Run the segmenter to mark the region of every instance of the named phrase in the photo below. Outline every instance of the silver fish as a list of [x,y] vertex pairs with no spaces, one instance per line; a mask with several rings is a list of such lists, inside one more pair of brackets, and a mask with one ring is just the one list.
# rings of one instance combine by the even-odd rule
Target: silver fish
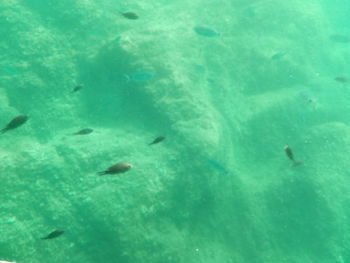
[[98,172],[99,175],[112,174],[116,174],[123,173],[131,169],[132,167],[133,166],[129,163],[125,162],[120,162],[110,167],[106,170],[104,171]]

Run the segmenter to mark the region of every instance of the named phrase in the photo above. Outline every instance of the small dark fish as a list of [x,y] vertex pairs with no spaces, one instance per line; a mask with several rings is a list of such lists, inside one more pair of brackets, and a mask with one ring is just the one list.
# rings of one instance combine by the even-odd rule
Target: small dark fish
[[288,158],[294,162],[295,161],[292,150],[291,149],[287,144],[284,148],[285,151],[287,156],[288,156]]
[[84,128],[86,129],[83,129],[75,133],[72,134],[74,135],[85,135],[89,134],[93,132],[93,129],[89,128]]
[[338,43],[349,43],[350,41],[350,37],[344,35],[334,34],[336,35],[332,35],[330,36],[330,40],[331,40]]
[[193,29],[197,34],[202,36],[211,38],[220,36],[220,33],[213,29],[206,26],[198,25],[193,28]]
[[293,166],[298,166],[303,164],[303,162],[301,161],[296,161],[294,158],[294,156],[291,148],[287,145],[284,148],[284,152],[285,150],[286,154],[291,161],[293,161]]
[[342,77],[337,77],[335,78],[334,79],[334,80],[339,82],[344,83],[348,82],[348,80],[346,78]]
[[60,236],[66,231],[62,230],[58,230],[60,229],[56,230],[52,232],[45,237],[41,238],[42,240],[46,240],[56,238]]
[[82,89],[83,87],[83,85],[78,85],[75,87],[74,88],[71,92],[72,93],[74,93]]
[[136,13],[132,12],[124,12],[120,14],[122,15],[126,18],[127,18],[131,20],[137,20],[139,17]]
[[151,145],[156,144],[164,140],[165,140],[166,137],[164,136],[160,136],[156,138],[150,143],[148,144]]
[[17,128],[22,125],[28,120],[28,116],[26,115],[20,115],[11,120],[1,131],[0,129],[0,133],[4,133],[10,130]]
[[133,166],[129,163],[123,162],[119,163],[118,163],[110,167],[106,170],[104,171],[98,172],[99,175],[112,174],[116,174],[123,173],[131,169],[132,167]]

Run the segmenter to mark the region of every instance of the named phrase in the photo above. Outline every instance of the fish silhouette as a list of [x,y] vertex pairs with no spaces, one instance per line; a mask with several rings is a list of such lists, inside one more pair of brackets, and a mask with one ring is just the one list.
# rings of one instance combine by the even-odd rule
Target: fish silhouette
[[82,89],[83,87],[83,85],[78,85],[76,86],[75,86],[73,90],[72,89],[71,93],[74,93]]
[[86,129],[83,129],[75,133],[72,134],[74,135],[85,135],[89,134],[93,132],[93,129],[89,128],[84,128]]
[[116,174],[123,173],[131,169],[132,167],[133,166],[129,163],[124,162],[120,162],[110,167],[106,170],[104,171],[98,172],[99,175],[112,174]]
[[155,74],[152,72],[145,71],[143,72],[137,72],[130,75],[125,74],[126,81],[127,83],[131,81],[136,82],[145,82],[151,80],[154,76]]
[[288,158],[293,162],[293,166],[298,166],[303,164],[303,162],[301,161],[296,161],[294,157],[294,155],[291,148],[287,145],[284,148],[284,150]]
[[44,240],[47,240],[59,237],[60,236],[66,231],[58,229],[56,230],[55,230],[46,236],[40,239]]
[[202,36],[211,38],[221,36],[219,35],[221,34],[214,29],[210,28],[206,26],[205,26],[198,25],[193,28],[194,30],[197,34]]
[[229,172],[229,170],[220,162],[214,159],[207,159],[206,162],[209,167],[219,172],[220,173],[224,174],[228,174]]
[[128,19],[132,20],[136,20],[140,17],[135,13],[133,12],[128,11],[130,12],[121,12],[121,15]]
[[286,52],[278,52],[273,55],[271,57],[272,60],[278,60],[283,58],[286,54]]
[[156,144],[164,140],[165,140],[166,137],[164,136],[160,136],[156,138],[150,143],[148,144],[151,145]]
[[344,77],[342,77],[340,76],[333,79],[339,82],[344,83],[348,82],[348,80]]
[[26,115],[19,115],[10,121],[4,128],[0,130],[0,133],[4,133],[10,130],[16,129],[17,128],[24,124],[28,119],[28,116]]

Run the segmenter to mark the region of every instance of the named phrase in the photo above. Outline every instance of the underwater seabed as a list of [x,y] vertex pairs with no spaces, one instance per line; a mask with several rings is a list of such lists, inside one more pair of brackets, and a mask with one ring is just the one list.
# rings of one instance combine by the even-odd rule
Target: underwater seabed
[[[350,260],[348,249],[349,185],[348,153],[350,149],[348,106],[349,91],[347,65],[349,56],[347,26],[337,26],[334,21],[339,21],[328,10],[347,10],[348,5],[334,6],[319,0],[283,2],[275,0],[207,1],[172,1],[116,3],[112,1],[63,1],[12,0],[0,3],[0,33],[4,36],[0,46],[0,96],[1,108],[0,123],[4,128],[16,116],[29,115],[28,121],[0,135],[0,204],[0,259],[22,263],[52,262],[157,263],[312,263],[343,263]],[[132,168],[122,173],[96,175],[119,162],[132,163]],[[159,135],[167,138],[149,146]],[[284,150],[287,144],[293,152],[293,157]],[[304,164],[295,166],[294,158]]]

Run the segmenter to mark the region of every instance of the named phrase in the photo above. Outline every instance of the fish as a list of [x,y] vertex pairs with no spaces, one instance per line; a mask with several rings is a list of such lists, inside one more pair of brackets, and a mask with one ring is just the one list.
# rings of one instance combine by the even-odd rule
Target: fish
[[156,138],[150,143],[148,144],[151,145],[159,143],[167,138],[164,136],[160,136]]
[[128,19],[133,20],[137,20],[139,17],[136,13],[128,11],[129,12],[121,12],[121,15]]
[[76,86],[75,86],[73,90],[72,89],[71,93],[74,93],[82,89],[83,87],[83,85],[78,85]]
[[197,34],[202,36],[211,38],[220,36],[220,33],[218,32],[214,29],[210,28],[206,26],[198,25],[196,25],[193,29]]
[[14,67],[8,66],[4,66],[0,68],[1,70],[2,71],[8,75],[17,75],[18,73],[18,72]]
[[286,55],[286,52],[278,52],[273,55],[271,57],[272,60],[278,60],[282,58]]
[[132,168],[132,165],[130,163],[124,162],[120,162],[110,167],[106,170],[104,171],[98,172],[98,175],[113,174],[117,174],[124,173]]
[[349,82],[347,81],[349,80],[344,77],[335,77],[334,80],[339,82],[344,83]]
[[332,35],[330,36],[330,40],[331,40],[338,43],[349,43],[350,41],[350,37],[348,36],[337,34]]
[[308,89],[304,89],[306,90],[301,91],[298,95],[299,98],[303,104],[307,104],[316,103],[317,101],[317,97],[315,97],[315,95]]
[[209,167],[219,172],[220,173],[225,174],[229,173],[229,172],[225,166],[220,162],[214,159],[207,159],[206,162]]
[[294,155],[291,148],[287,145],[285,145],[284,148],[284,150],[288,158],[293,162],[293,166],[298,166],[303,164],[303,162],[301,161],[296,161],[294,157]]
[[285,151],[287,156],[288,156],[288,158],[294,162],[295,161],[293,153],[291,148],[290,148],[287,144],[284,148]]
[[75,133],[72,134],[74,135],[85,135],[89,134],[93,132],[93,129],[89,128],[85,128]]
[[58,229],[56,230],[55,230],[46,236],[40,239],[44,240],[47,240],[56,238],[62,235],[65,231],[63,230]]
[[4,133],[10,130],[16,129],[17,128],[24,124],[28,119],[28,116],[26,115],[19,115],[10,121],[4,128],[0,130],[0,133]]
[[154,76],[155,74],[152,72],[145,71],[143,72],[137,72],[130,75],[124,75],[126,78],[127,79],[126,82],[131,82],[129,81],[138,82],[143,82],[151,80]]
[[15,263],[17,262],[12,262],[0,260],[0,263]]

